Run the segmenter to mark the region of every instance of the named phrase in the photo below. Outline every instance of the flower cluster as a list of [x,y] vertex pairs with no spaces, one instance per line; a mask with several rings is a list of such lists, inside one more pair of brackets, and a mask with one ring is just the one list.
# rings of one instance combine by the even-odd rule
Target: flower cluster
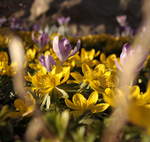
[[[87,41],[91,42],[97,36],[82,37],[76,40],[71,40],[60,35],[56,34],[50,36],[44,32],[40,33],[32,32],[28,41],[32,41],[28,46],[28,42],[24,41],[25,49],[25,57],[26,59],[23,65],[25,73],[24,78],[25,81],[24,86],[26,93],[22,98],[17,98],[17,92],[13,88],[11,82],[10,85],[12,90],[8,93],[9,101],[6,100],[1,97],[4,93],[0,90],[0,107],[3,106],[2,111],[6,110],[6,114],[2,119],[6,120],[13,119],[23,119],[27,117],[29,119],[38,106],[44,114],[44,119],[51,123],[50,130],[53,125],[56,125],[54,130],[58,131],[60,139],[65,141],[65,137],[66,131],[68,123],[71,125],[67,128],[71,131],[74,127],[78,128],[81,125],[86,126],[91,129],[90,125],[95,123],[98,120],[101,124],[106,125],[108,116],[110,116],[113,108],[117,107],[117,101],[122,99],[124,92],[119,88],[118,90],[119,78],[116,72],[124,72],[124,66],[127,62],[127,58],[132,56],[135,52],[135,49],[128,44],[124,44],[120,56],[117,54],[109,54],[113,52],[107,52],[108,48],[107,47],[105,53],[104,50],[96,50],[96,48],[92,48],[88,49],[84,48]],[[149,82],[146,92],[144,87],[142,89],[137,82],[132,86],[128,86],[129,90],[129,94],[126,98],[129,103],[128,112],[128,121],[144,128],[150,133],[150,127],[149,123],[150,115],[150,84]],[[15,75],[15,68],[17,64],[11,62],[7,48],[2,48],[0,51],[0,87],[5,83],[9,76],[10,82]],[[149,77],[149,57],[145,63],[145,59],[138,64],[135,73],[141,70],[144,72],[141,77],[139,74],[140,85],[146,86],[147,82],[142,78]],[[12,107],[9,110],[4,104],[8,104]],[[74,133],[70,136],[76,138],[77,133]],[[0,111],[0,124],[1,124],[1,116],[3,116]],[[69,115],[71,120],[69,122]],[[139,47],[140,51],[141,47]]]

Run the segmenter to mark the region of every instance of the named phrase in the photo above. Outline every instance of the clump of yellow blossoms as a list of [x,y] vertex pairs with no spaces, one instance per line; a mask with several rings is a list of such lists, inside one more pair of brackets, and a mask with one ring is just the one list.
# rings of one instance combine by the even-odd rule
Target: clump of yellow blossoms
[[[150,84],[149,82],[147,89],[147,91],[145,93],[141,92],[139,86],[133,86],[128,89],[130,89],[130,93],[127,98],[129,103],[128,110],[128,120],[131,122],[147,129],[148,133],[150,133]],[[103,95],[105,102],[106,102],[113,107],[116,107],[116,100],[120,98],[121,100],[121,96],[123,96],[124,95],[122,91],[123,90],[115,89],[117,90],[112,90],[108,88],[106,90],[105,88],[105,93]]]
[[106,110],[109,106],[109,104],[105,103],[96,104],[98,100],[98,92],[94,91],[95,92],[92,92],[88,98],[87,100],[82,94],[78,93],[74,95],[73,95],[72,99],[72,103],[69,99],[65,99],[65,102],[67,106],[73,110],[72,112],[74,116],[78,116],[82,114],[87,111],[91,111],[93,113],[102,112]]
[[40,95],[42,95],[49,94],[53,89],[59,85],[64,83],[68,80],[70,72],[70,68],[68,67],[64,67],[61,72],[58,72],[58,74],[55,66],[51,72],[47,72],[42,70],[42,71],[37,72],[33,75],[32,76],[29,72],[27,76],[26,75],[26,80],[32,83],[31,88],[33,91]]
[[82,64],[82,70],[83,76],[78,72],[72,72],[71,75],[75,80],[72,82],[77,83],[81,84],[80,83],[84,85],[88,84],[92,89],[98,91],[99,93],[103,93],[103,91],[107,88],[111,88],[115,87],[115,80],[114,76],[111,71],[107,70],[104,64],[99,64],[93,69],[92,69],[86,64]]

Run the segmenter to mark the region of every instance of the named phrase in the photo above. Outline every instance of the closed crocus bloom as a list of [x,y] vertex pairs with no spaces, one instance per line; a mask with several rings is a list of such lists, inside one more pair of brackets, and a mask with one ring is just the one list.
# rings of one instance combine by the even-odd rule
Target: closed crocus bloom
[[32,39],[39,47],[43,48],[47,45],[49,41],[49,37],[47,33],[43,32],[44,33],[40,33],[38,37],[36,37],[34,31],[32,34]]
[[61,62],[65,62],[69,57],[75,55],[73,54],[77,53],[80,47],[80,40],[77,41],[77,44],[73,50],[72,47],[68,39],[64,38],[60,40],[59,41],[59,37],[57,35],[55,38],[54,36],[53,43],[53,49],[57,56]]
[[[124,44],[122,51],[120,55],[120,64],[116,59],[115,63],[118,69],[123,72],[124,70],[124,66],[127,62],[129,56],[130,58],[136,51],[137,49],[138,51],[139,52],[143,51],[142,50],[142,46],[139,45],[138,48],[136,48],[136,49],[131,47],[127,42],[126,44]],[[146,59],[147,55],[146,54],[148,53],[146,53],[142,60],[137,64],[137,68],[135,72],[138,72],[139,71],[143,68],[145,59]]]
[[52,66],[56,64],[56,63],[52,56],[48,55],[41,55],[39,59],[40,63],[46,68],[48,72],[52,70]]

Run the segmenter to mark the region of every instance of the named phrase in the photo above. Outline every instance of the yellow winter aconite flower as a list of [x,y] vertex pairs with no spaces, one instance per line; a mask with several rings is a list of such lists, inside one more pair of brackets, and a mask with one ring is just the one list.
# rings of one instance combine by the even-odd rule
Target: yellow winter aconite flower
[[[130,89],[130,93],[127,99],[128,99],[130,103],[133,103],[137,105],[142,106],[150,107],[150,89],[149,87],[145,93],[140,92],[140,90],[139,86],[133,86],[128,89]],[[112,106],[116,106],[115,98],[122,98],[120,97],[124,95],[122,91],[123,90],[115,89],[117,90],[113,90],[109,88],[107,88],[106,90],[105,88],[105,93],[103,95],[104,100]],[[149,82],[149,86],[150,88],[150,84]]]
[[81,84],[79,83],[85,84],[89,84],[89,85],[92,89],[97,91],[101,93],[107,88],[111,88],[115,86],[114,76],[112,75],[111,71],[109,71],[106,69],[104,64],[100,64],[98,65],[93,69],[90,68],[87,64],[83,64],[82,67],[83,77],[80,73],[76,72],[72,72],[71,75],[75,80],[72,82],[76,83]]
[[64,67],[61,71],[57,73],[56,67],[51,70],[53,71],[48,72],[41,70],[43,71],[36,72],[33,76],[28,73],[27,77],[26,75],[26,80],[32,83],[31,85],[31,89],[37,93],[39,95],[43,95],[48,94],[57,86],[61,84],[66,82],[68,80],[70,73],[70,67]]
[[30,61],[34,59],[36,54],[36,49],[34,48],[32,49],[27,49],[26,53],[26,57],[28,61]]
[[81,50],[81,54],[80,55],[78,54],[75,55],[74,58],[75,61],[77,66],[79,66],[79,67],[84,63],[90,66],[91,67],[92,67],[98,64],[99,63],[98,60],[94,59],[95,57],[99,55],[99,52],[95,53],[95,50],[93,49],[89,51],[86,51],[83,47]]
[[26,116],[29,115],[34,111],[35,107],[35,100],[32,95],[33,94],[29,94],[29,93],[25,95],[24,99],[16,99],[14,103],[15,109],[16,107],[16,112],[10,112],[8,115],[9,117],[14,118],[22,116]]
[[65,99],[65,102],[67,106],[73,110],[73,114],[74,116],[78,116],[82,114],[87,111],[91,111],[93,113],[102,112],[106,110],[109,106],[110,105],[106,103],[96,104],[98,100],[98,92],[95,91],[91,93],[88,99],[86,99],[83,95],[78,93],[73,96],[72,101],[72,103],[69,99]]
[[103,65],[104,63],[106,67],[111,70],[116,70],[116,67],[115,60],[117,60],[117,58],[115,54],[112,54],[107,57],[106,56],[103,52],[100,56],[100,60]]
[[[140,88],[138,86],[134,86],[130,88],[130,93],[128,97],[129,104],[128,111],[128,120],[133,123],[142,127],[146,128],[149,134],[150,132],[150,82],[148,85],[147,91],[144,93],[140,92]],[[121,94],[124,95],[122,91],[121,90],[117,90],[116,93],[108,88],[105,91],[104,98],[105,102],[106,102],[112,106],[116,107],[115,101],[115,97],[121,96]],[[118,96],[114,96],[117,94],[118,94]]]
[[7,75],[11,75],[11,68],[8,64],[8,56],[7,52],[0,52],[0,75],[5,75],[3,74]]

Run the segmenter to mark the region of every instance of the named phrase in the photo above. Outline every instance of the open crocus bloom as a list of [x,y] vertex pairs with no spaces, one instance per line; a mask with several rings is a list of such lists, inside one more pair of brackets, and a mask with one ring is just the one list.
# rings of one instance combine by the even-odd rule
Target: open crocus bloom
[[80,40],[77,41],[77,44],[73,50],[72,47],[68,39],[64,38],[60,40],[59,41],[59,37],[57,35],[55,38],[54,36],[53,43],[53,49],[57,56],[61,62],[65,62],[69,57],[75,55],[73,54],[77,53],[80,47]]

